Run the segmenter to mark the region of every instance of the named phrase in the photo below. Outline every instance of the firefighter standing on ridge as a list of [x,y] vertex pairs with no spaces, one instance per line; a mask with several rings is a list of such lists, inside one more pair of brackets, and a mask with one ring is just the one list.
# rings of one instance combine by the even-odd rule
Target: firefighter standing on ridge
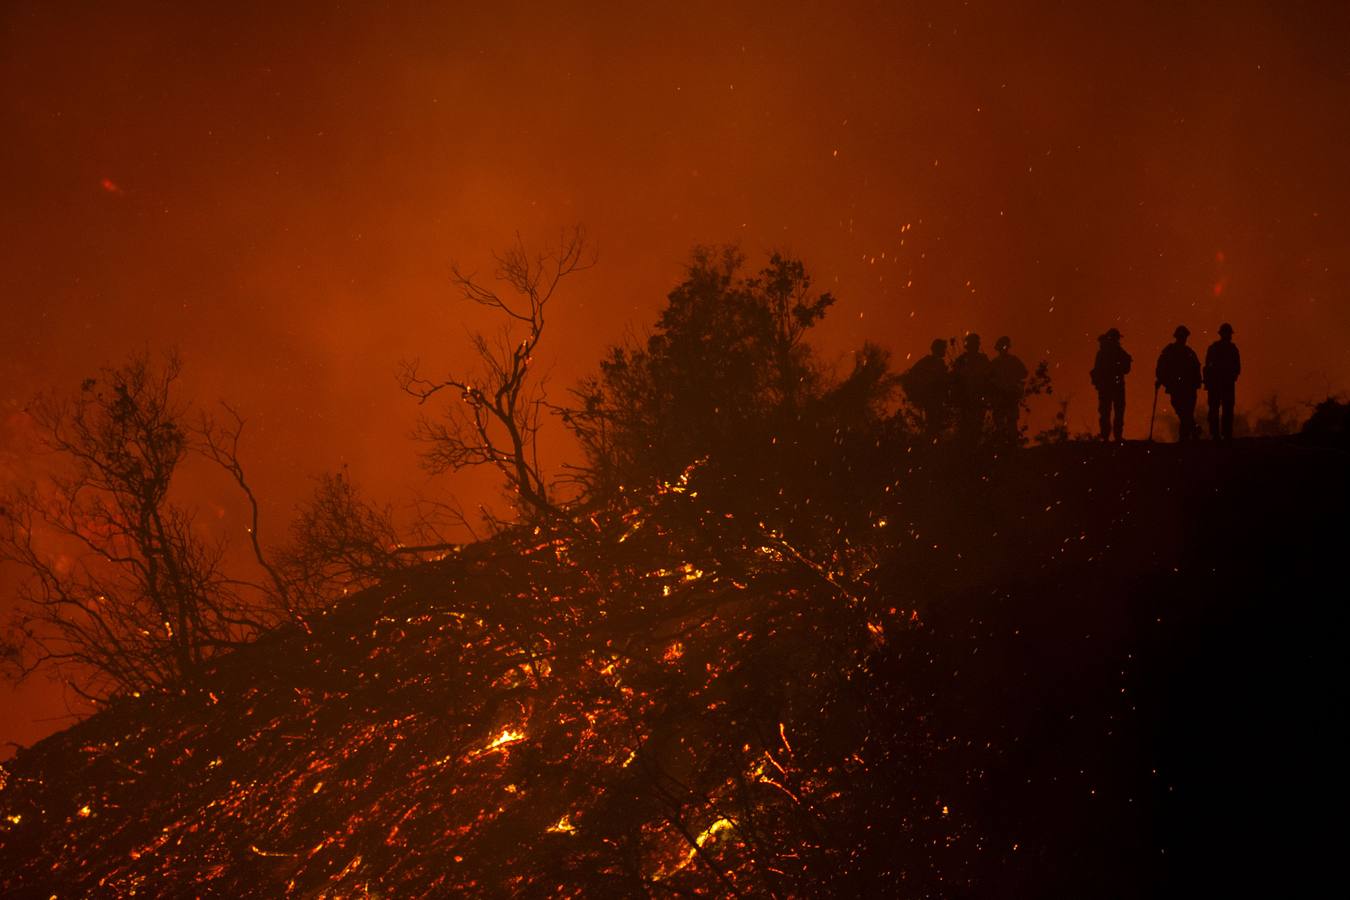
[[1028,371],[1023,362],[1009,352],[1012,340],[1004,335],[995,342],[997,354],[989,363],[988,395],[996,440],[1002,443],[1016,445],[1019,439],[1018,423],[1020,407]]
[[1158,359],[1155,372],[1155,391],[1159,385],[1164,388],[1168,394],[1180,424],[1179,441],[1189,441],[1197,435],[1194,414],[1198,391],[1202,382],[1200,363],[1194,351],[1185,344],[1190,333],[1186,326],[1180,324],[1174,331],[1175,341],[1164,348]]
[[980,336],[972,332],[965,337],[965,351],[952,364],[953,397],[958,416],[958,436],[966,443],[973,444],[978,442],[983,432],[988,389],[990,360],[980,349]]
[[1233,327],[1225,322],[1218,329],[1220,339],[1212,343],[1207,350],[1203,373],[1204,386],[1207,391],[1209,428],[1211,437],[1217,440],[1231,441],[1235,398],[1235,383],[1241,371],[1240,357],[1237,346],[1232,342]]
[[907,397],[921,413],[927,435],[934,439],[946,424],[948,402],[950,390],[950,378],[945,359],[948,342],[939,338],[932,341],[930,354],[917,361],[901,378],[901,384]]
[[1099,348],[1090,375],[1091,381],[1098,393],[1100,439],[1105,441],[1113,438],[1117,441],[1122,441],[1125,400],[1125,377],[1131,369],[1132,359],[1120,344],[1121,334],[1118,329],[1112,327],[1098,338]]

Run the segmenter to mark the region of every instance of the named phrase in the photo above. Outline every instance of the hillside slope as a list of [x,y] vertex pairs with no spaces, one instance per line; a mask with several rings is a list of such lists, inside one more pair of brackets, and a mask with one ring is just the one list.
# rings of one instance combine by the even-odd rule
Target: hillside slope
[[355,598],[306,628],[281,631],[222,662],[203,684],[177,694],[129,698],[16,756],[0,774],[0,882],[7,897],[192,893],[208,896],[763,894],[785,896],[1140,896],[1259,885],[1289,891],[1327,874],[1340,836],[1312,830],[1313,816],[1346,800],[1345,778],[1327,738],[1343,717],[1341,560],[1350,532],[1343,510],[1350,473],[1345,452],[1272,439],[1219,447],[1061,445],[988,458],[896,456],[872,485],[820,478],[790,516],[838,523],[828,547],[710,499],[717,490],[681,483],[557,535],[505,534]]
[[1109,896],[1301,894],[1331,882],[1343,832],[1318,825],[1350,795],[1334,735],[1345,727],[1345,611],[1342,564],[1349,541],[1350,456],[1341,452],[1279,440],[1252,440],[1231,448],[1159,446],[1049,448],[1016,463],[1025,473],[995,476],[990,508],[1005,526],[1033,532],[991,565],[971,565],[970,583],[931,605],[928,633],[949,675],[936,717],[960,742],[972,778],[960,801],[989,848],[970,868],[983,896]]

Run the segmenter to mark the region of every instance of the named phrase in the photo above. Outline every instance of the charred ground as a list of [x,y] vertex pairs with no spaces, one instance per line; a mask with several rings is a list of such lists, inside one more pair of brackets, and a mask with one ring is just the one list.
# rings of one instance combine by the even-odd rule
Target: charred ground
[[[302,628],[282,629],[223,660],[191,690],[119,699],[102,713],[17,755],[0,774],[0,880],[7,896],[194,893],[208,896],[760,894],[786,896],[1132,896],[1256,886],[1294,891],[1329,874],[1339,837],[1314,824],[1347,796],[1332,738],[1343,716],[1341,562],[1350,471],[1344,449],[1274,438],[1195,446],[1065,444],[993,456],[858,449],[790,473],[766,460],[758,487],[706,469],[551,530],[506,532],[356,596]],[[779,494],[772,482],[807,486]]]

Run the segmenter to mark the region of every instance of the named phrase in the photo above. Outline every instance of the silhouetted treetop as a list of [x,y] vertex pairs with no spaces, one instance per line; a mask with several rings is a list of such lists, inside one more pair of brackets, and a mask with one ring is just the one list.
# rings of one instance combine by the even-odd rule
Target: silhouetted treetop
[[694,252],[683,280],[671,292],[646,342],[611,348],[596,373],[578,388],[579,407],[568,411],[567,420],[582,443],[587,462],[582,477],[593,491],[605,492],[623,483],[673,476],[695,459],[724,452],[754,436],[796,420],[808,403],[821,395],[823,378],[805,336],[835,301],[831,294],[816,292],[802,262],[775,252],[757,275],[744,275],[745,258],[737,248],[698,247]]

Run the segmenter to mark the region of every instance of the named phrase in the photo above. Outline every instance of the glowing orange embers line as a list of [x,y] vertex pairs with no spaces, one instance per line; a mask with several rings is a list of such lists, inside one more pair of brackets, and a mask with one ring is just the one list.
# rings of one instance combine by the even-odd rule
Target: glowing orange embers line
[[485,746],[468,754],[468,758],[475,758],[510,746],[526,739],[527,735],[524,731],[506,726]]

